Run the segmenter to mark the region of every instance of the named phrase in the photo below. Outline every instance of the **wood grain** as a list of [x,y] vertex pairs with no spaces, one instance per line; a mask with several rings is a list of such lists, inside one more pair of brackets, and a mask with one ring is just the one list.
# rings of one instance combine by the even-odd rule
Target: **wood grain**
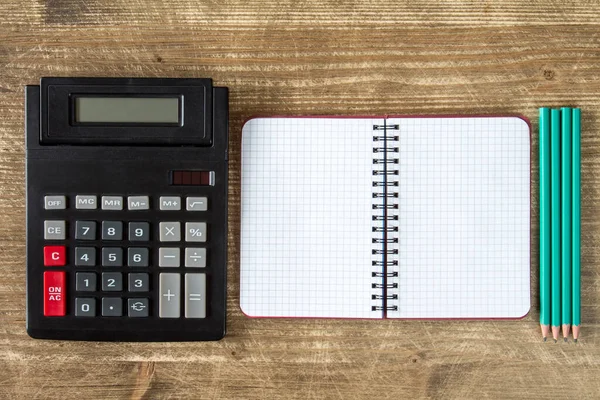
[[[355,1],[223,1],[63,0],[29,1],[5,0],[0,3],[0,321],[0,398],[121,398],[144,399],[173,398],[345,398],[538,398],[542,397],[593,398],[600,396],[600,145],[600,3],[594,0],[551,2],[535,0]],[[243,121],[255,114],[380,114],[385,113],[521,113],[533,122],[532,275],[532,310],[524,320],[508,322],[453,322],[248,319],[239,310],[240,129]],[[23,85],[36,83],[41,76],[125,76],[212,77],[216,84],[230,87],[231,129],[228,336],[218,343],[83,343],[32,340],[25,333]],[[538,278],[537,107],[562,105],[579,106],[583,111],[582,166],[582,339],[580,343],[542,343],[539,335]]]

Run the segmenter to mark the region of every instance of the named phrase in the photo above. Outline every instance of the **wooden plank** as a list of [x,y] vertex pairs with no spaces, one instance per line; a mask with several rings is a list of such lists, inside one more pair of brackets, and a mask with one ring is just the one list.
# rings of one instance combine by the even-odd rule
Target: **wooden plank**
[[[600,212],[600,97],[600,2],[566,0],[558,5],[540,1],[401,1],[379,0],[370,2],[308,1],[298,3],[285,1],[205,2],[178,0],[152,3],[139,0],[107,0],[26,2],[7,0],[0,2],[0,216],[0,398],[319,398],[536,398],[547,396],[594,398],[600,393],[600,264]],[[324,114],[439,113],[520,113],[533,120],[532,177],[532,310],[524,320],[507,322],[429,322],[411,321],[265,320],[244,318],[239,309],[240,134],[243,121],[255,114]],[[133,76],[212,77],[216,83],[230,87],[231,127],[228,336],[217,343],[88,343],[32,340],[25,334],[23,85],[36,83],[41,76]],[[541,343],[538,322],[538,221],[537,107],[576,106],[583,108],[582,139],[582,343]]]

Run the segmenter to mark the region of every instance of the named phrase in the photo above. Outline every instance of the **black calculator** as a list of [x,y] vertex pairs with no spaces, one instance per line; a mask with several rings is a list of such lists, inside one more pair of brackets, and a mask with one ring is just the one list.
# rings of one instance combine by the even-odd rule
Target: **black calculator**
[[26,86],[27,291],[27,332],[34,338],[80,340],[131,341],[185,341],[218,340],[224,336],[226,324],[226,294],[228,179],[228,89],[213,86],[210,79],[117,78],[42,78],[39,86]]

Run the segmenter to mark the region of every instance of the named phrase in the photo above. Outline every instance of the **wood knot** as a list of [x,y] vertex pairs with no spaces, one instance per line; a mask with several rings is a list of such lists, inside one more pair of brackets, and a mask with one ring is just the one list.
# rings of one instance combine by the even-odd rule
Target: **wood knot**
[[163,60],[163,58],[159,56],[157,56],[156,59],[157,62],[161,63]]
[[414,354],[409,357],[409,362],[413,364],[415,364],[422,360],[424,358],[420,355],[418,354]]
[[544,78],[547,80],[551,80],[554,79],[555,75],[555,72],[552,70],[547,69],[543,71]]

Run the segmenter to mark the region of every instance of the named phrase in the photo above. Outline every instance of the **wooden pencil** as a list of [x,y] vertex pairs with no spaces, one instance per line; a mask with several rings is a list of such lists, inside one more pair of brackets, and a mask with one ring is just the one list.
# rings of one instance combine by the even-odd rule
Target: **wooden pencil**
[[572,109],[564,106],[561,110],[561,258],[561,294],[562,304],[561,315],[563,339],[567,341],[571,326],[571,313],[572,309],[571,300],[571,243],[572,239],[571,232],[571,199],[572,195],[571,180],[571,147]]
[[580,177],[581,154],[580,156],[581,136],[581,113],[580,109],[573,109],[572,150],[572,300],[572,305],[573,309],[572,322],[573,337],[574,341],[578,340],[581,325],[580,316],[580,303],[581,299],[580,282],[580,192],[581,188]]
[[550,211],[550,111],[549,108],[540,108],[539,113],[539,135],[540,191],[540,276],[539,280],[540,284],[540,324],[544,342],[548,337],[550,326],[550,270],[551,272],[550,243],[551,238],[550,225],[551,220]]

